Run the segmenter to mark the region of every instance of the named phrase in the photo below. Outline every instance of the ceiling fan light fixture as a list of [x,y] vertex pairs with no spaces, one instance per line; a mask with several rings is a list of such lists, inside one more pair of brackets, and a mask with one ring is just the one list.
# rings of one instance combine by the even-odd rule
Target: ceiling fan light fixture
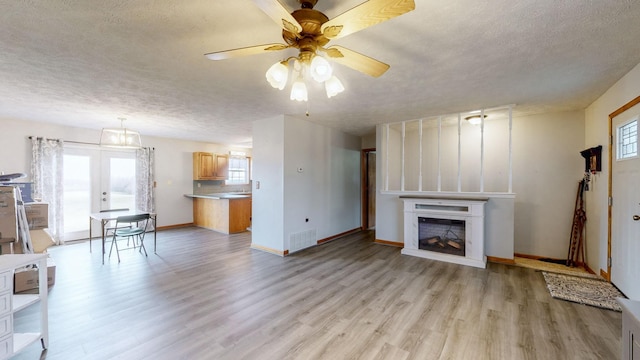
[[281,90],[283,90],[286,85],[288,78],[288,66],[286,61],[278,62],[272,65],[267,71],[265,76],[267,80],[272,87]]
[[332,69],[328,61],[324,57],[320,56],[315,56],[312,60],[310,66],[310,73],[312,78],[316,81],[320,83],[324,82],[328,80],[332,77]]
[[333,76],[325,82],[325,88],[327,95],[328,99],[344,91],[344,87],[340,80],[335,76]]
[[291,92],[290,97],[291,100],[302,101],[308,101],[308,96],[306,84],[300,79],[298,79],[293,83]]

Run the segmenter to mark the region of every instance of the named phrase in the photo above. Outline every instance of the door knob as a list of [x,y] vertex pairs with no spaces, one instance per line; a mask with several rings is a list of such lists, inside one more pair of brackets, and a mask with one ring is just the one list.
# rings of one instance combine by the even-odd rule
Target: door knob
[[108,192],[103,192],[102,195],[106,195],[107,193]]
[[633,215],[633,220],[636,221],[640,220],[640,216],[638,215]]
[[102,198],[102,201],[105,202],[108,200],[106,198]]

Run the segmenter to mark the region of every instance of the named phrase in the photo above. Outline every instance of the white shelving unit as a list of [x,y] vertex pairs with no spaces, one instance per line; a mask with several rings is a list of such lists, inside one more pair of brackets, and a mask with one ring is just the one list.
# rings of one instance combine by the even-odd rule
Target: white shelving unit
[[[48,348],[48,310],[47,301],[48,297],[47,274],[47,254],[9,254],[0,256],[0,359],[7,359],[37,341],[41,341],[43,349]],[[39,280],[39,294],[13,294],[13,285],[15,270],[34,263],[38,266]],[[13,323],[14,314],[34,304],[39,304],[41,320],[39,329],[33,329],[33,332],[23,333],[15,333]]]

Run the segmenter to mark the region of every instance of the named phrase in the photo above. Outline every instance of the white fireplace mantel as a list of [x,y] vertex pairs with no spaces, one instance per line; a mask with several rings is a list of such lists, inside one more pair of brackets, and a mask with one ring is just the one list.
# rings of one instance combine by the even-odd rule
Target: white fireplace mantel
[[[488,199],[480,198],[467,199],[461,198],[435,198],[401,197],[404,208],[404,247],[401,252],[402,254],[482,268],[486,267],[487,258],[484,252],[484,208]],[[438,219],[460,220],[465,222],[465,248],[464,255],[455,255],[434,251],[419,249],[419,217]]]

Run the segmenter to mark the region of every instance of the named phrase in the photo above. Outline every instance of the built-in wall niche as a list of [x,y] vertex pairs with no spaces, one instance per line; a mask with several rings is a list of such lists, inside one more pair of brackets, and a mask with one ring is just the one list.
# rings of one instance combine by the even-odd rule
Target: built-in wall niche
[[512,123],[512,106],[502,107],[426,118],[382,125],[382,150],[378,153],[382,155],[383,191],[420,192],[433,192],[512,193],[512,139],[511,135]]

